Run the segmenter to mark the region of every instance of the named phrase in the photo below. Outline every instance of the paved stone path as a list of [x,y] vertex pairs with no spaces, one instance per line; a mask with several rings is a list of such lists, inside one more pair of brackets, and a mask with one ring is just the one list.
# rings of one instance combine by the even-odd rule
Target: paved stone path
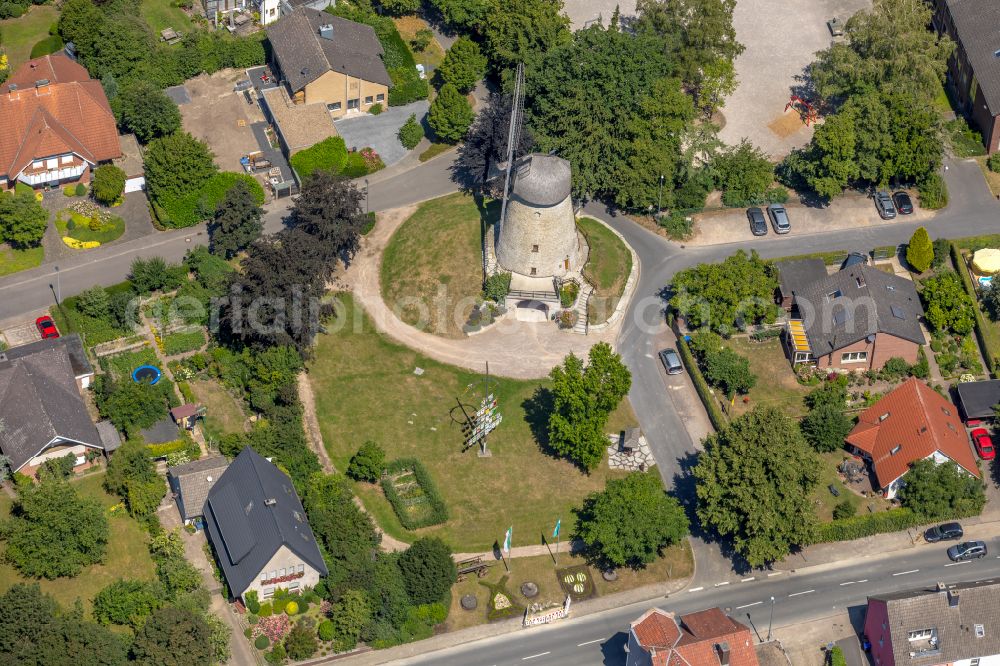
[[608,436],[612,443],[607,449],[608,457],[608,464],[611,469],[630,471],[644,471],[657,464],[645,437],[640,437],[639,448],[632,453],[623,452],[619,446],[619,435]]

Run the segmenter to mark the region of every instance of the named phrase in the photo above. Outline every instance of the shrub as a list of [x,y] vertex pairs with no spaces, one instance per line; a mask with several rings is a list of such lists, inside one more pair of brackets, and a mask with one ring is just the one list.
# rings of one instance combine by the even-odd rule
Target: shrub
[[411,114],[407,120],[401,127],[398,133],[398,137],[402,145],[408,150],[415,148],[424,137],[425,133],[422,125],[418,122],[415,114]]
[[485,299],[494,301],[499,304],[503,304],[510,289],[511,277],[511,273],[507,272],[497,272],[487,277],[484,286],[483,294]]
[[271,664],[279,664],[283,663],[287,656],[284,646],[281,644],[276,644],[273,649],[265,654],[265,659]]
[[914,233],[907,245],[906,256],[907,262],[916,270],[921,273],[925,272],[931,266],[934,259],[934,248],[926,229],[919,227]]
[[705,407],[713,427],[717,430],[723,429],[728,423],[720,408],[691,352],[689,345],[683,338],[677,338],[678,350],[686,367],[698,394]]
[[290,163],[302,179],[306,179],[316,171],[321,169],[339,173],[344,169],[348,156],[346,145],[343,138],[338,136],[333,136],[322,141],[305,150],[300,151],[291,156]]
[[659,225],[664,228],[669,238],[673,240],[685,240],[690,237],[693,226],[693,222],[690,216],[686,212],[674,210],[668,215],[660,217],[658,221]]
[[258,594],[256,590],[251,590],[244,595],[244,599],[248,611],[252,614],[257,614],[260,610],[260,604],[258,598]]
[[456,582],[457,572],[451,549],[438,537],[424,537],[415,541],[399,558],[398,563],[405,586],[412,602],[417,605],[441,602],[446,598],[451,587]]
[[[248,624],[252,626],[258,624],[260,620],[259,616],[251,612],[247,616]],[[188,526],[193,528],[193,525]]]
[[369,108],[369,113],[372,115],[378,115],[382,113],[384,109],[382,103],[376,103]]
[[285,613],[290,616],[296,615],[299,611],[299,606],[297,602],[293,601],[289,601],[285,606]]
[[75,187],[75,196],[80,197],[87,195],[87,186],[82,183],[77,183]]
[[720,187],[723,191],[722,202],[728,206],[741,206],[763,202],[765,193],[774,179],[774,168],[764,153],[745,139],[738,146],[729,148],[714,159],[713,165],[718,175]]
[[829,653],[829,666],[846,666],[846,659],[841,648],[838,646],[834,646]]
[[317,645],[315,632],[301,623],[294,626],[285,638],[284,643],[285,649],[289,658],[295,661],[305,659],[312,656],[317,649]]
[[421,517],[414,517],[404,499],[399,495],[390,478],[383,478],[381,487],[405,530],[413,530],[445,522],[448,518],[448,512],[447,507],[429,473],[419,460],[412,458],[400,458],[386,465],[386,471],[391,475],[407,470],[412,472],[429,507],[428,511]]
[[356,480],[374,483],[380,478],[385,465],[385,452],[378,444],[372,441],[366,441],[352,458],[346,471],[347,475]]
[[988,158],[987,163],[988,167],[990,171],[996,173],[1000,173],[1000,153],[994,153]]
[[765,191],[764,198],[767,203],[776,203],[783,204],[787,202],[789,198],[789,193],[784,187],[778,186],[774,186]]
[[318,626],[317,632],[320,639],[324,641],[331,641],[334,636],[334,624],[329,620],[323,620]]
[[270,645],[270,641],[266,635],[260,634],[254,641],[254,646],[259,650],[264,650]]
[[943,178],[937,173],[931,173],[918,184],[918,189],[920,200],[920,206],[926,209],[933,210],[945,207],[948,203],[948,193],[946,184]]
[[947,239],[939,238],[934,240],[932,244],[933,250],[933,258],[931,266],[935,268],[938,268],[944,265],[951,251],[951,242]]
[[272,613],[272,604],[269,602],[264,602],[259,605],[259,609],[257,614],[262,618],[269,617]]
[[118,202],[123,195],[126,178],[125,172],[117,166],[105,164],[97,168],[94,173],[94,178],[92,186],[92,192],[95,200],[102,204],[109,205]]
[[845,499],[840,502],[834,507],[833,514],[833,518],[836,520],[853,517],[855,514],[855,507],[849,500]]

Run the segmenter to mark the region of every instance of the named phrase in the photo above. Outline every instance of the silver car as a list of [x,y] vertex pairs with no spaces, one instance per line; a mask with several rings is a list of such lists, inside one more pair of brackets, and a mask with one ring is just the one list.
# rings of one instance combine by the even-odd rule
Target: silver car
[[785,208],[779,204],[772,204],[767,207],[767,213],[776,234],[786,234],[790,232],[790,222]]
[[659,357],[668,375],[679,374],[683,372],[683,366],[679,356],[675,350],[670,348],[659,351]]
[[889,192],[883,190],[876,193],[874,197],[876,207],[882,219],[886,220],[893,219],[897,216],[897,212],[891,196]]

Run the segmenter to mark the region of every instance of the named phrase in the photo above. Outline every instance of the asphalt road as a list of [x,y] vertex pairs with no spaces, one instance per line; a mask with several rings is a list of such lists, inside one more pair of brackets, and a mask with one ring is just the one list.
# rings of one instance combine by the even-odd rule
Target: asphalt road
[[767,637],[773,595],[773,626],[777,627],[826,617],[847,609],[856,629],[861,630],[867,596],[896,590],[933,586],[938,582],[948,583],[1000,576],[1000,558],[992,554],[984,560],[955,564],[948,562],[943,545],[927,545],[905,555],[891,554],[857,560],[834,567],[824,566],[796,573],[757,576],[752,580],[717,586],[695,587],[659,601],[639,603],[596,614],[480,641],[397,662],[409,665],[424,664],[474,666],[530,665],[573,666],[596,664],[620,666],[625,664],[624,646],[629,623],[653,605],[681,614],[718,606],[738,620],[754,628],[762,640]]

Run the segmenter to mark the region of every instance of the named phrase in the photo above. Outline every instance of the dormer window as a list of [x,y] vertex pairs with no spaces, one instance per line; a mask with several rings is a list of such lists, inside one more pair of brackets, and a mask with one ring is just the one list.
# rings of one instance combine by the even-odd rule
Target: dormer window
[[867,286],[864,279],[863,276],[857,276],[855,279],[857,287],[860,288]]
[[900,452],[902,447],[900,447],[902,446],[897,444],[896,446],[891,449],[890,454],[891,455],[895,455]]
[[887,412],[879,416],[879,422],[881,422],[885,420],[890,416],[890,412]]

